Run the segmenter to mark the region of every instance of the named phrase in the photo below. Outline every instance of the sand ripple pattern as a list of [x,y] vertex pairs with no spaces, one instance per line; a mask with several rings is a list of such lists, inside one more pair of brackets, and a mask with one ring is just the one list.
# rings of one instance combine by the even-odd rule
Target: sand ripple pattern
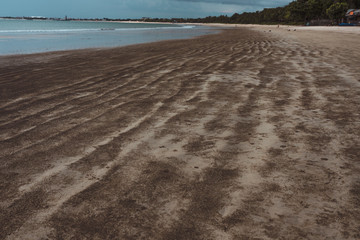
[[360,239],[360,101],[359,58],[351,57],[353,53],[339,49],[320,48],[315,44],[280,37],[271,33],[239,29],[190,40],[161,42],[106,50],[88,50],[2,58],[0,62],[7,62],[0,67],[0,239]]

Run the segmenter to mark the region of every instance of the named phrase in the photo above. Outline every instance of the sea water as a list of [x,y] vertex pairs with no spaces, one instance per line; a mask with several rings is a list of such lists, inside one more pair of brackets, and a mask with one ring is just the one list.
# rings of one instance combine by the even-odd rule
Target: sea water
[[23,54],[63,50],[68,50],[89,48],[112,47],[151,42],[163,40],[192,38],[193,37],[214,33],[214,29],[209,27],[172,24],[131,23],[97,21],[64,21],[42,20],[28,20],[0,19],[0,55]]

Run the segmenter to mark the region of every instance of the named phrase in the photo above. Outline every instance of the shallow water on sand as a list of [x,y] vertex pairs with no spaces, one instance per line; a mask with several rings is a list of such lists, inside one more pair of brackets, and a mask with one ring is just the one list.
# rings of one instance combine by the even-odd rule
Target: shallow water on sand
[[209,27],[199,26],[186,26],[174,24],[156,24],[134,23],[106,22],[57,21],[37,20],[12,20],[0,19],[0,55],[35,53],[51,51],[106,47],[114,47],[165,40],[178,39],[184,39],[214,33],[214,29]]

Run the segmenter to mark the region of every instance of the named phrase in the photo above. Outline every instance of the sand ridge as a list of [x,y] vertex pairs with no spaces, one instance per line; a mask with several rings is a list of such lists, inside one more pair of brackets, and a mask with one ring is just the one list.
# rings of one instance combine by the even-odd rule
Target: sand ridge
[[[360,61],[355,54],[360,45],[350,37],[339,44],[340,34],[291,31],[240,28],[225,30],[221,33],[188,40],[166,41],[112,49],[99,49],[5,57],[0,59],[0,85],[0,239],[353,239],[360,238],[359,180],[360,138],[360,93],[358,71]],[[321,39],[329,34],[334,38],[324,43]],[[351,44],[351,52],[344,44]]]

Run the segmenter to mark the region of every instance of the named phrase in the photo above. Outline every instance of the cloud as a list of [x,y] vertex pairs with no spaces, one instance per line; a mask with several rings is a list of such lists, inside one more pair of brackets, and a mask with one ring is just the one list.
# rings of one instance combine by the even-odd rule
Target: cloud
[[194,2],[194,3],[198,2],[219,4],[232,5],[248,6],[257,7],[276,7],[285,5],[289,3],[291,1],[287,0],[271,0],[273,1],[265,0],[177,0],[175,1],[186,2]]
[[234,13],[250,12],[264,9],[265,8],[284,6],[293,0],[200,0],[60,0],[1,0],[0,16],[35,16],[58,17],[62,17],[66,15],[70,17],[79,17],[90,18],[94,17],[125,18],[140,18],[144,16],[149,17],[192,17],[196,18],[199,17],[214,16],[223,14],[230,15]]

